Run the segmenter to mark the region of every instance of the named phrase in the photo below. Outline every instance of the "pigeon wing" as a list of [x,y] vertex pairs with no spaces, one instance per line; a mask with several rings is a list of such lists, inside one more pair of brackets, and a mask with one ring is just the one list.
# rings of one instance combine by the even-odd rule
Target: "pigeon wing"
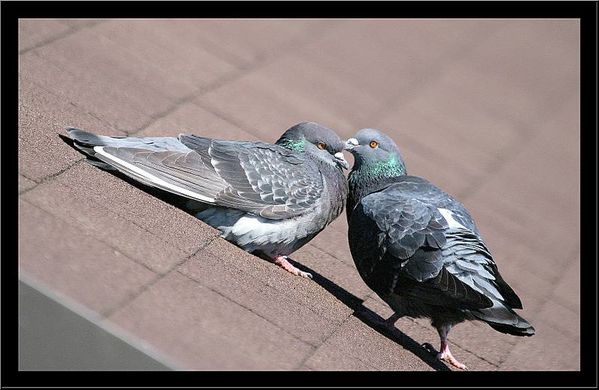
[[312,208],[321,196],[323,185],[321,176],[314,164],[281,147],[261,142],[235,141],[224,141],[195,136],[181,135],[178,140],[190,150],[168,150],[156,151],[129,147],[107,146],[94,146],[95,157],[115,167],[126,174],[146,184],[201,202],[243,210],[271,219],[282,219],[300,215]]
[[459,279],[445,268],[442,249],[446,244],[445,231],[450,227],[444,217],[435,206],[416,198],[394,186],[390,186],[383,190],[364,197],[351,215],[350,224],[350,246],[359,272],[373,290],[384,294],[395,293],[417,297],[420,301],[462,308],[480,308],[492,306],[489,299]]

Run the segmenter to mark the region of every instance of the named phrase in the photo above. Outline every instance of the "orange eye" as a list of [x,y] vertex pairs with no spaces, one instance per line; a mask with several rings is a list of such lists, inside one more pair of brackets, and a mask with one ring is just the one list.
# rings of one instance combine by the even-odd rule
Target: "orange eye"
[[327,145],[326,144],[321,142],[322,143],[318,143],[317,146],[318,148],[322,150],[326,149]]
[[370,140],[369,146],[374,149],[375,148],[377,148],[379,144],[377,141],[373,140],[371,142]]

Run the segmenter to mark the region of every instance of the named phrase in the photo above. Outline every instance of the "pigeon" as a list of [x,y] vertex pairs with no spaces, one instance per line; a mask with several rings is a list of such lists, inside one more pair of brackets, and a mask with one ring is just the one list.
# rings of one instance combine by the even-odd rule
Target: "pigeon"
[[312,274],[300,270],[288,261],[288,256],[311,240],[342,212],[347,198],[347,182],[342,170],[350,167],[343,155],[344,143],[333,130],[313,122],[303,122],[289,128],[274,144],[257,141],[218,140],[195,135],[181,134],[177,137],[113,137],[97,135],[75,128],[68,128],[67,133],[74,146],[87,155],[89,162],[104,169],[117,171],[145,185],[156,188],[185,199],[189,210],[198,218],[221,232],[222,237],[249,252],[271,261],[295,275],[312,279]]
[[518,336],[532,336],[535,332],[534,327],[512,309],[522,309],[521,300],[501,276],[496,264],[471,216],[463,204],[442,190],[423,178],[407,175],[405,164],[397,146],[391,138],[376,129],[362,129],[346,142],[346,149],[354,155],[355,162],[348,176],[349,191],[346,210],[348,225],[348,240],[353,260],[360,275],[367,285],[393,309],[394,314],[383,323],[391,328],[401,316],[429,318],[440,337],[440,351],[437,358],[461,369],[468,369],[455,358],[449,350],[448,335],[451,328],[460,322],[474,320],[485,322],[497,331]]

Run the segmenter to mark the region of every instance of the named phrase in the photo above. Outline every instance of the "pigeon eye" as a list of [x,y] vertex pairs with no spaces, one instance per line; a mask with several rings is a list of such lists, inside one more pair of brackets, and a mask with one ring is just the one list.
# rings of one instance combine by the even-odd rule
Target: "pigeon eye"
[[370,140],[369,146],[374,149],[375,148],[377,148],[379,144],[377,141],[373,140],[371,142]]
[[327,145],[324,143],[321,142],[317,144],[317,147],[322,150],[326,149]]

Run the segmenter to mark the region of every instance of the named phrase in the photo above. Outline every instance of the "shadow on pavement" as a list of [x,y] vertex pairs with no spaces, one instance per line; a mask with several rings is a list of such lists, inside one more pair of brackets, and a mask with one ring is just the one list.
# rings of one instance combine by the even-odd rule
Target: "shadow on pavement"
[[353,315],[359,319],[364,323],[382,335],[399,344],[406,349],[411,352],[436,371],[452,371],[445,364],[436,359],[437,351],[428,344],[428,349],[418,343],[410,337],[395,327],[392,329],[386,327],[381,323],[386,320],[373,311],[364,306],[362,300],[312,269],[290,258],[287,258],[292,264],[313,275],[313,280],[347,306],[354,311]]

